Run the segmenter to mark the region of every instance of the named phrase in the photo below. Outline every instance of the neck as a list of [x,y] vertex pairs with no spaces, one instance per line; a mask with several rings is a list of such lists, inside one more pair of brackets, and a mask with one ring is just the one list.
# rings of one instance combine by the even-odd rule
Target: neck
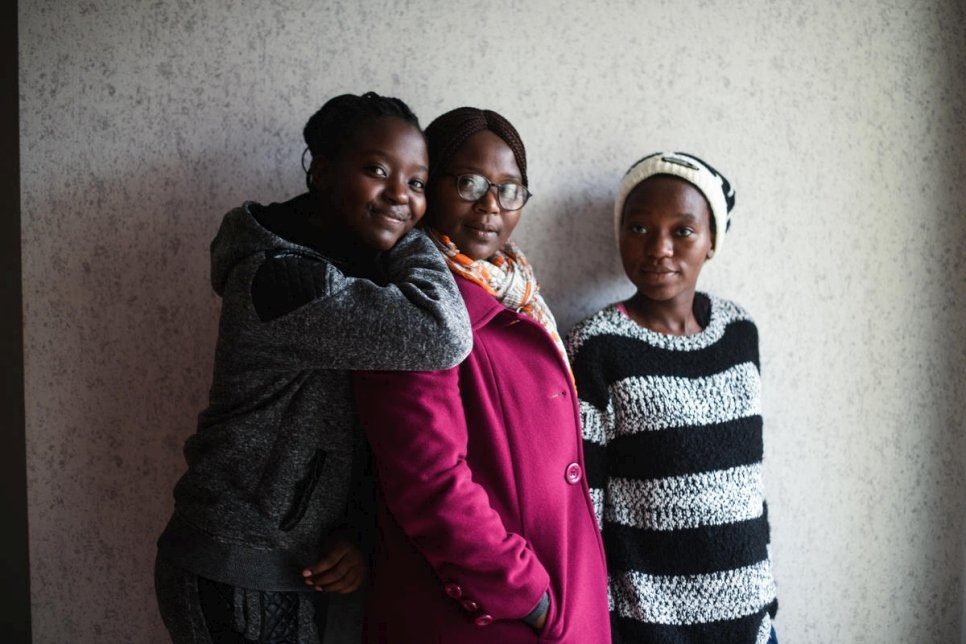
[[698,333],[703,330],[694,313],[695,292],[691,291],[671,300],[663,301],[650,300],[639,292],[624,302],[625,307],[630,318],[638,324],[653,331],[667,335],[687,336]]

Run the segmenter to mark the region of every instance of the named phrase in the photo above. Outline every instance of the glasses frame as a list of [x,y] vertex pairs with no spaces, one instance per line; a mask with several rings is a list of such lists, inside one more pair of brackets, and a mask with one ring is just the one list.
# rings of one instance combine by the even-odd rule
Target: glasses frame
[[[474,173],[465,173],[461,174],[445,172],[441,175],[457,178],[457,182],[456,186],[459,197],[465,201],[472,203],[476,202],[483,198],[485,194],[495,187],[498,189],[496,193],[498,203],[503,210],[508,211],[515,211],[520,210],[526,205],[533,194],[525,185],[515,182],[510,182],[502,184],[498,184],[491,181],[486,177],[480,174]],[[459,188],[459,181],[465,177],[478,177],[488,184],[487,189],[478,198],[474,199],[469,198],[463,195]],[[500,189],[506,185],[519,185],[523,190],[523,202],[519,207],[509,208],[504,205],[501,198]]]

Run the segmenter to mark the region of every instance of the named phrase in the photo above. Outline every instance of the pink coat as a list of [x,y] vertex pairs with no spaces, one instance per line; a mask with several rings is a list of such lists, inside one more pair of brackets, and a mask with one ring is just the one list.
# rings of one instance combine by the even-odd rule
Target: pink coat
[[[369,372],[356,375],[355,387],[360,417],[375,456],[381,489],[380,530],[367,601],[367,640],[371,642],[425,643],[560,642],[591,644],[610,642],[605,556],[583,469],[578,404],[569,371],[548,334],[536,321],[501,306],[494,297],[468,280],[456,278],[473,324],[474,348],[466,360],[454,369],[432,372]],[[539,636],[520,619],[534,609],[544,592],[549,591],[550,607],[544,632]]]

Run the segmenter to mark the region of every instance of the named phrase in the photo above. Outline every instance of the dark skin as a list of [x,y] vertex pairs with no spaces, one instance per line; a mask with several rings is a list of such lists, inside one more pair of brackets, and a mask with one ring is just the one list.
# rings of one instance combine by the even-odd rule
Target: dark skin
[[[347,232],[367,246],[380,251],[390,250],[399,239],[412,229],[425,213],[426,205],[424,190],[428,172],[428,157],[424,137],[416,127],[402,119],[387,117],[362,124],[345,143],[339,159],[314,159],[310,172],[314,188],[318,191],[324,210],[312,220],[321,235],[336,231]],[[345,534],[335,533],[323,544],[321,560],[301,571],[305,584],[316,590],[344,594],[358,590],[366,575],[367,561],[355,541]]]
[[306,568],[302,573],[306,585],[311,586],[317,591],[333,592],[342,594],[351,593],[360,587],[365,577],[368,565],[365,557],[354,540],[345,535],[334,534],[322,548],[323,556],[318,562]]
[[666,175],[655,175],[636,186],[625,201],[620,232],[620,253],[625,272],[637,288],[637,292],[624,303],[630,317],[641,326],[666,335],[691,335],[702,331],[693,311],[697,279],[705,261],[713,256],[714,250],[710,208],[704,196],[696,187],[680,178]]
[[340,156],[336,159],[314,158],[310,171],[313,186],[318,192],[324,210],[314,222],[323,233],[336,228],[346,231],[368,246],[379,251],[389,250],[421,219],[426,209],[425,184],[428,177],[428,158],[424,136],[414,125],[396,117],[384,117],[361,124],[343,145]]
[[509,211],[502,208],[497,199],[496,189],[492,187],[476,202],[465,201],[458,194],[455,178],[449,174],[480,174],[492,183],[521,182],[521,172],[511,149],[499,136],[485,129],[469,137],[450,159],[444,174],[434,181],[431,192],[432,205],[431,224],[440,232],[448,236],[461,252],[474,260],[485,260],[492,256],[506,244],[522,215],[522,210]]

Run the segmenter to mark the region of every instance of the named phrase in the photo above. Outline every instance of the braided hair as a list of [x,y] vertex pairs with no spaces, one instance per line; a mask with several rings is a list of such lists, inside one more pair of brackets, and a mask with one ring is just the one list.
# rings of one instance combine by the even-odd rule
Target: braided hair
[[518,132],[508,120],[496,112],[470,107],[460,107],[440,115],[425,130],[430,161],[429,181],[432,182],[466,141],[475,134],[487,130],[492,132],[505,142],[512,151],[520,171],[523,185],[528,186],[525,148]]
[[[328,101],[314,114],[310,117],[303,130],[304,140],[313,160],[318,159],[337,160],[341,154],[345,143],[351,139],[362,126],[376,119],[392,117],[401,119],[421,131],[418,119],[408,105],[398,98],[381,96],[374,92],[368,92],[362,95],[345,94],[334,97]],[[306,181],[309,191],[313,190],[310,167],[305,166],[303,153],[303,168],[306,173]]]

